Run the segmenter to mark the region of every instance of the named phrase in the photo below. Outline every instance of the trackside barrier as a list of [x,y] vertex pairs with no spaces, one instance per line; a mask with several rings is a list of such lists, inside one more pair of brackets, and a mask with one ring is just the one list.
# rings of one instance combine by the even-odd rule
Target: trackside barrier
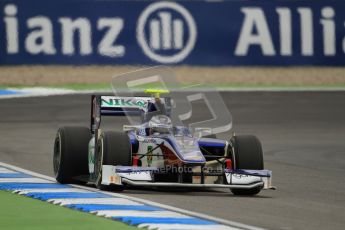
[[225,65],[261,65],[278,66],[301,65],[345,66],[345,0],[296,0],[274,1],[269,0],[247,1],[140,1],[58,0],[49,1],[41,0],[7,0],[0,2],[0,65],[39,64],[64,64],[68,65],[109,64],[143,64],[147,65],[170,64],[220,66]]

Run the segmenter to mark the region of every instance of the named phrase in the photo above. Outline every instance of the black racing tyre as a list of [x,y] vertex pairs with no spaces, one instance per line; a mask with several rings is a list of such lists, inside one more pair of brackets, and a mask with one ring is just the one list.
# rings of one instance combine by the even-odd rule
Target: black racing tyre
[[101,184],[102,178],[102,165],[113,165],[130,166],[132,161],[131,147],[130,140],[127,133],[123,132],[107,131],[108,132],[103,132],[100,136],[97,146],[96,161],[96,170],[97,176],[96,183],[96,187],[102,190],[111,190],[122,191],[125,187],[122,185],[116,185],[106,186]]
[[63,184],[68,183],[74,183],[79,182],[74,179],[74,177],[88,174],[88,144],[90,140],[91,136],[89,129],[84,127],[62,127],[57,132],[54,144],[54,148],[53,165],[55,177],[58,182]]
[[[248,135],[243,135],[237,136],[232,137],[231,141],[233,145],[234,152],[235,164],[236,169],[262,170],[264,169],[263,153],[262,148],[261,142],[259,140],[256,136]],[[243,195],[250,196],[258,194],[261,191],[262,187],[257,187],[252,189],[231,189],[232,193],[236,195]]]

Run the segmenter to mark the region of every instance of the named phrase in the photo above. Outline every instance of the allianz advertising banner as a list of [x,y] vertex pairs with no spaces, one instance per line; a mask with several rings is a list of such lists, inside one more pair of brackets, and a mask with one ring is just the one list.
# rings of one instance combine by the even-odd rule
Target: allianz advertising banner
[[243,1],[128,1],[92,0],[0,0],[0,65],[35,64],[75,64],[79,65],[94,64],[141,64],[150,65],[163,64],[208,65],[214,66],[225,65],[306,65],[345,66],[345,0],[325,0],[275,1],[271,0]]

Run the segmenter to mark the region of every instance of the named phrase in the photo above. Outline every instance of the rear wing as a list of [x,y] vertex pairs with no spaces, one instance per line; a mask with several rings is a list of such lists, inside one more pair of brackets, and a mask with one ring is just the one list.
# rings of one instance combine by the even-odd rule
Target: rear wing
[[100,96],[100,103],[101,115],[119,116],[132,115],[141,115],[142,112],[146,112],[147,111],[149,102],[154,100],[154,98],[148,97],[128,97],[108,96]]
[[[91,132],[94,133],[94,131],[100,127],[101,117],[104,116],[140,116],[146,113],[151,112],[152,109],[150,105],[155,102],[155,97],[145,97],[141,96],[135,97],[130,97],[98,95],[91,95]],[[167,97],[168,98],[161,98],[161,103],[165,104],[166,107],[171,108],[171,99]]]

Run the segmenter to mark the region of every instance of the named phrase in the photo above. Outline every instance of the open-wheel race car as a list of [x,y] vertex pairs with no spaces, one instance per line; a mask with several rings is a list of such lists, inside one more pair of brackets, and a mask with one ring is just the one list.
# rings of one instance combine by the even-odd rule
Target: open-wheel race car
[[[203,136],[201,131],[208,128],[200,128],[193,131],[184,126],[175,125],[170,117],[172,108],[170,97],[160,97],[160,93],[165,93],[165,90],[147,90],[146,93],[151,93],[152,96],[134,97],[91,95],[91,128],[81,127],[63,127],[58,130],[55,141],[53,163],[56,180],[61,183],[77,183],[86,182],[102,189],[119,191],[131,186],[202,188],[228,188],[236,195],[255,195],[263,189],[272,189],[271,182],[272,171],[264,170],[263,152],[260,141],[254,136],[249,135],[237,136],[232,136],[230,140],[222,140],[216,139],[215,135]],[[124,125],[122,131],[102,131],[101,126],[101,120],[102,116],[140,116],[141,124],[129,125]]]

